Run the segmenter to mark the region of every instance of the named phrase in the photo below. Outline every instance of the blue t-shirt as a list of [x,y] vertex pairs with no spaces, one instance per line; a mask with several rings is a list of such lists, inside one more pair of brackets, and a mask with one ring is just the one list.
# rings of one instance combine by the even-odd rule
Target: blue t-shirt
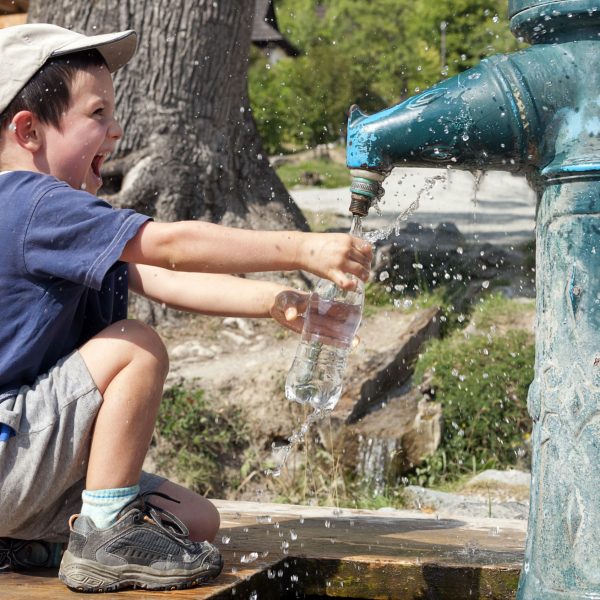
[[18,431],[20,411],[14,402],[18,389],[23,385],[30,385],[58,361],[115,321],[126,318],[128,285],[127,264],[118,260],[126,244],[150,218],[128,209],[116,210],[106,202],[86,192],[76,190],[51,176],[23,171],[0,173],[0,239],[2,243],[0,264],[0,423]]

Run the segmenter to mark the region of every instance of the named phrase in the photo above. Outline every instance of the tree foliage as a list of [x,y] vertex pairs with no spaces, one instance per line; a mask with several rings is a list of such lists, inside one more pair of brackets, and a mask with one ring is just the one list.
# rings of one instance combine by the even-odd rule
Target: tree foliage
[[393,104],[447,77],[469,68],[487,55],[515,50],[518,44],[509,31],[506,0],[378,0],[368,3],[352,0],[278,0],[277,17],[281,32],[304,53],[300,58],[286,58],[273,65],[256,52],[249,74],[251,100],[264,142],[270,152],[292,147],[313,146],[319,143],[333,141],[343,135],[347,109],[355,102],[365,111],[372,112]]

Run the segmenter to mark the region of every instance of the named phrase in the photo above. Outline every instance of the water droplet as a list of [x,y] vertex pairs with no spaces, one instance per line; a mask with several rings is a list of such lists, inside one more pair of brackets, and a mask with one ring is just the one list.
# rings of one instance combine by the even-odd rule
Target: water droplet
[[243,563],[251,563],[257,560],[258,558],[258,553],[256,552],[252,552],[247,555],[242,555],[241,559],[240,557],[240,562]]
[[257,523],[262,524],[269,524],[273,521],[270,515],[260,515],[256,517],[256,519]]

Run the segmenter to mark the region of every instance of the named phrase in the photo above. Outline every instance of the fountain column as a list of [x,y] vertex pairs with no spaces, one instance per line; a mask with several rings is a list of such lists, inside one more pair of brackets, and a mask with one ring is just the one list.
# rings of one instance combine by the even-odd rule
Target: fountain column
[[[531,507],[525,560],[517,600],[600,600],[600,70],[600,0],[509,0],[512,32],[533,46],[517,53],[490,57],[471,69],[395,106],[368,117],[353,106],[348,123],[347,165],[360,173],[352,189],[354,195],[364,193],[365,170],[385,175],[394,166],[446,166],[465,169],[503,169],[527,174],[538,193],[537,230],[537,309],[535,378],[529,391],[528,406],[533,422],[533,450]],[[368,192],[376,196],[375,186],[368,182]]]

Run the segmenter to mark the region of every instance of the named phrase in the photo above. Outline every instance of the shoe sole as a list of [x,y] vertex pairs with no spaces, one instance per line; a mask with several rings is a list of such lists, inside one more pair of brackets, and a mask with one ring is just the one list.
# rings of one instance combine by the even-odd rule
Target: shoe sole
[[219,575],[223,567],[223,558],[219,555],[219,563],[202,570],[188,571],[181,569],[173,569],[162,572],[142,565],[108,566],[92,561],[75,557],[67,550],[63,557],[58,576],[73,591],[92,593],[97,592],[110,592],[130,588],[139,588],[149,590],[173,590],[186,589],[197,586]]

